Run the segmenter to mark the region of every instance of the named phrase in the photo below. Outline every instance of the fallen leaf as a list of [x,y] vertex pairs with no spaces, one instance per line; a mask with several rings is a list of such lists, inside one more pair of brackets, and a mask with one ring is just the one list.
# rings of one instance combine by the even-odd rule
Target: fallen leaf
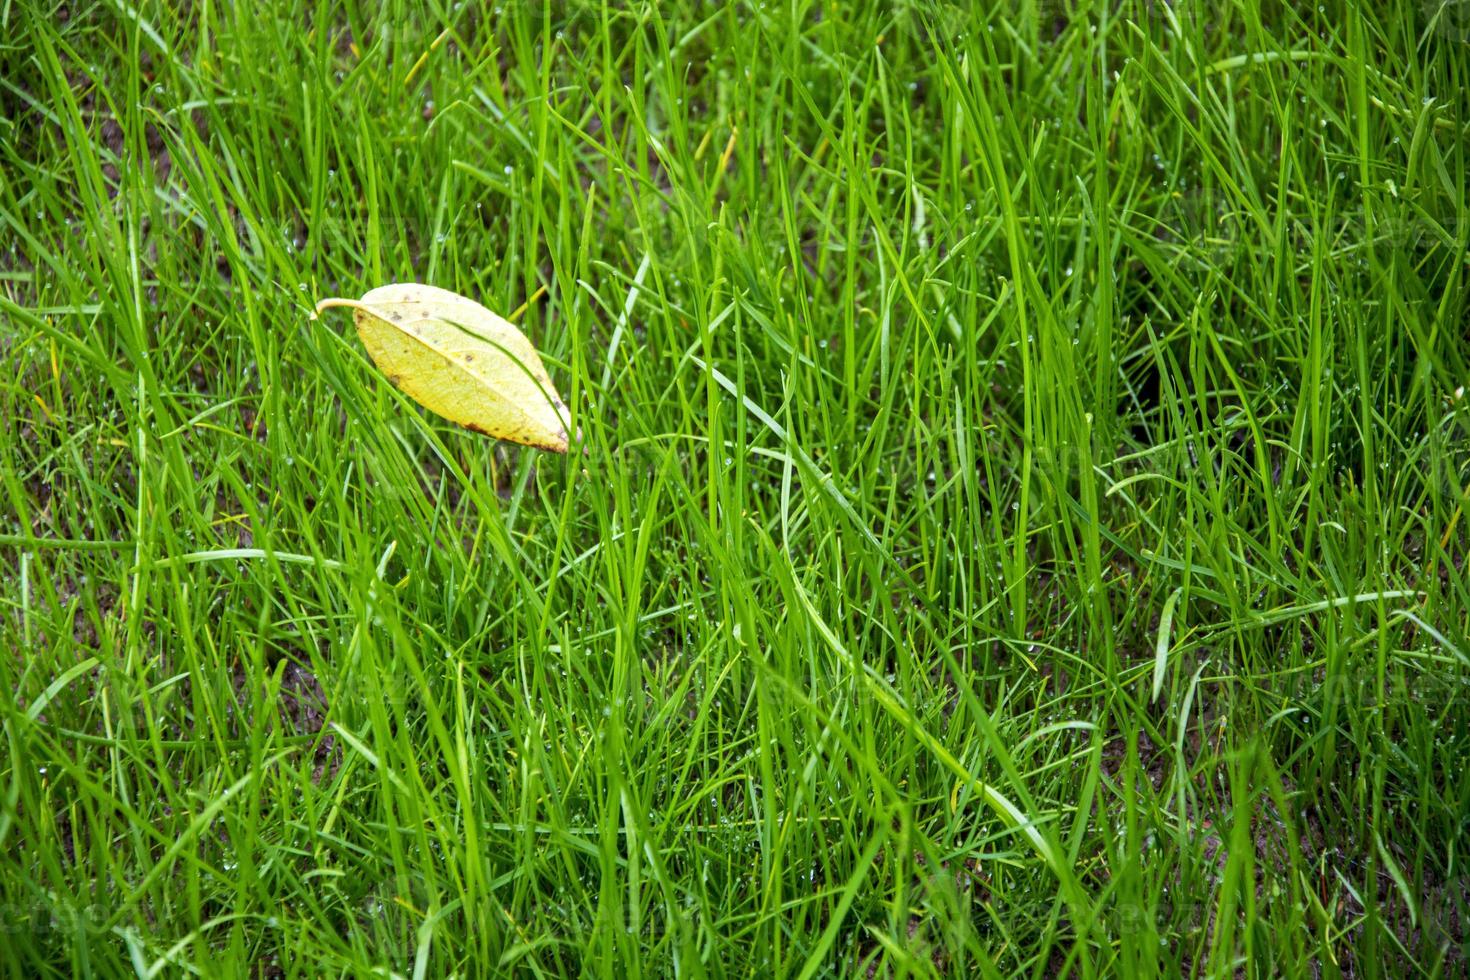
[[360,337],[373,361],[395,385],[424,407],[451,421],[485,435],[559,453],[568,451],[569,411],[557,394],[535,348],[514,325],[474,301],[444,289],[421,284],[401,283],[377,287],[358,300],[331,298],[317,303],[316,314],[334,307],[351,307]]

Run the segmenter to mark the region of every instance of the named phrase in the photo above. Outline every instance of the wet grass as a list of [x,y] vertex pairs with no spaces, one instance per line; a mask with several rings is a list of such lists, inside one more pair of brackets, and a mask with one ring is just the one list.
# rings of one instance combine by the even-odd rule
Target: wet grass
[[[11,975],[318,975],[1455,976],[1467,970],[1467,478],[1467,157],[1470,13],[1464,4],[1022,3],[973,12],[947,4],[406,5],[41,4],[0,4],[0,634],[0,794],[0,964]],[[402,280],[433,282],[518,317],[575,413],[584,443],[565,458],[497,444],[422,413],[374,371],[345,317],[308,320],[315,301]]]

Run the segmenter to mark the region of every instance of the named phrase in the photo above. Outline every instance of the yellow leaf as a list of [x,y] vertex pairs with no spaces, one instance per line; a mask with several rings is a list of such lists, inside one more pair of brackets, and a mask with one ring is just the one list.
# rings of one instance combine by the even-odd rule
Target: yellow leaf
[[395,385],[420,404],[439,415],[476,432],[559,453],[568,451],[569,411],[556,392],[535,348],[514,325],[472,300],[438,287],[404,282],[375,288],[358,300],[326,299],[317,304],[316,314],[333,307],[352,307],[358,332],[371,358]]

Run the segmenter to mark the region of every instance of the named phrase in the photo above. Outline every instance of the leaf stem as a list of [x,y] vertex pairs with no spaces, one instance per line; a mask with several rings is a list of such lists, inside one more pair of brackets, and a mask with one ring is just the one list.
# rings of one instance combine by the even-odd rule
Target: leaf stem
[[333,297],[320,300],[316,305],[310,319],[317,319],[324,310],[341,307],[353,308],[371,313],[373,312],[371,307],[357,300]]

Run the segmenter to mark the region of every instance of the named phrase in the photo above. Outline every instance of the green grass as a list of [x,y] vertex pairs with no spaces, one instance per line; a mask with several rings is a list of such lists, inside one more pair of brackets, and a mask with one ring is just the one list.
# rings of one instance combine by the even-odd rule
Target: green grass
[[[8,975],[407,976],[1458,976],[1470,969],[1470,590],[1467,240],[1470,236],[1470,11],[1464,0],[1346,3],[1017,1],[986,12],[940,3],[539,4],[40,3],[0,3],[0,609],[0,965]],[[345,313],[309,320],[313,303],[400,279],[436,283],[518,316],[575,413],[584,444],[564,458],[498,444],[424,414],[368,362]]]

